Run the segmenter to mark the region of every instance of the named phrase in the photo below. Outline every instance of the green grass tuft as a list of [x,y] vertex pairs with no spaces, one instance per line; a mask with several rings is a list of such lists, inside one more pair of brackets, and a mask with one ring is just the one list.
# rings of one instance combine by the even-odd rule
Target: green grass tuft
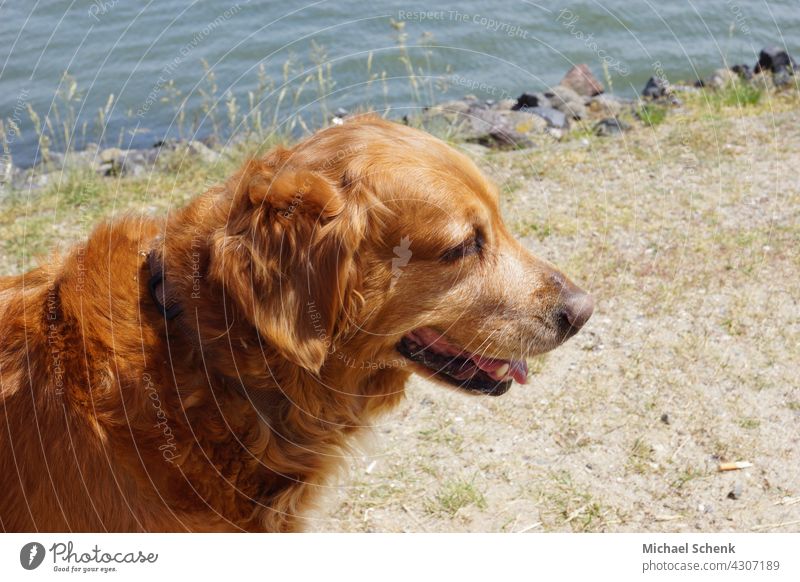
[[760,101],[763,95],[763,90],[751,84],[739,82],[734,82],[711,94],[710,98],[712,102],[717,108],[724,107],[751,107],[757,105]]
[[646,124],[652,127],[660,124],[667,118],[667,110],[664,106],[653,104],[645,104],[640,107],[638,114],[639,118]]
[[475,486],[472,482],[460,479],[445,483],[437,492],[432,500],[428,503],[427,510],[433,514],[438,514],[443,513],[452,517],[461,509],[470,505],[474,505],[480,509],[485,509],[487,505],[484,495]]

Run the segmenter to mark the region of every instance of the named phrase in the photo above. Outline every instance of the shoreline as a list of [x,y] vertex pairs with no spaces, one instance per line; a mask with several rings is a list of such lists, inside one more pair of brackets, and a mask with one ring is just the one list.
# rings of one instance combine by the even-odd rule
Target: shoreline
[[[452,75],[453,84],[488,95],[488,100],[473,94],[421,108],[418,114],[394,120],[414,125],[453,142],[472,143],[495,149],[522,149],[542,146],[546,139],[560,141],[589,132],[604,136],[619,135],[634,128],[660,123],[673,111],[681,108],[684,96],[700,92],[717,95],[728,92],[725,98],[747,105],[750,100],[758,101],[762,95],[783,91],[800,90],[794,58],[778,47],[767,47],[761,51],[758,62],[753,66],[739,64],[716,70],[706,78],[691,85],[682,82],[673,84],[656,61],[655,71],[637,99],[622,97],[608,91],[586,64],[577,64],[569,70],[559,84],[542,91],[525,92],[515,98],[504,92],[498,95],[496,87]],[[207,163],[214,163],[228,152],[248,144],[256,147],[261,146],[251,133],[244,132],[224,140],[215,134],[199,139],[174,139],[160,140],[150,147],[138,148],[102,147],[90,142],[83,149],[65,152],[46,151],[47,160],[28,167],[16,166],[6,143],[0,155],[0,192],[39,189],[51,182],[52,174],[68,171],[91,171],[105,177],[140,176],[158,170],[160,159],[175,152],[197,157]],[[258,136],[269,144],[296,139],[279,133],[274,129]],[[350,113],[341,108],[328,116],[328,125],[342,123]],[[325,126],[305,129],[314,132]]]

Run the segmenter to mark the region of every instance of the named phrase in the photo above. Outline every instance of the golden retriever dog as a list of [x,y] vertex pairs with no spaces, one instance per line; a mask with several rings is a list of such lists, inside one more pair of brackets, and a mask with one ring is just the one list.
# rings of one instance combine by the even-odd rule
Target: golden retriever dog
[[468,158],[426,133],[369,115],[319,132],[291,149],[279,148],[246,163],[234,176],[163,219],[129,216],[97,227],[86,241],[28,273],[0,279],[0,522],[4,531],[297,531],[327,481],[337,472],[351,439],[403,399],[405,383],[413,372],[469,393],[499,395],[527,379],[526,358],[555,348],[589,320],[594,300],[553,267],[516,243],[501,220],[497,191]]

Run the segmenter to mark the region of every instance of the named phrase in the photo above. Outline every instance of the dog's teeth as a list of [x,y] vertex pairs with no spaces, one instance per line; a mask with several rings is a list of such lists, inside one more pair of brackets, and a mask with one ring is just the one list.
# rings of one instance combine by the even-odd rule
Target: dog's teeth
[[510,368],[509,364],[502,364],[494,373],[495,377],[502,379],[505,377],[508,372]]

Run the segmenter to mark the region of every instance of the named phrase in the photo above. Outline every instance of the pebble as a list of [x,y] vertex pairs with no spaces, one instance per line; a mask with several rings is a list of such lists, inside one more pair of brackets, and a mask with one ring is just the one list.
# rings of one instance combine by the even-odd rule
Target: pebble
[[598,122],[593,128],[596,135],[601,136],[610,136],[622,133],[630,129],[630,126],[626,123],[616,118],[607,118]]
[[743,488],[741,482],[736,482],[731,489],[727,495],[727,499],[737,500],[741,498],[743,492]]

